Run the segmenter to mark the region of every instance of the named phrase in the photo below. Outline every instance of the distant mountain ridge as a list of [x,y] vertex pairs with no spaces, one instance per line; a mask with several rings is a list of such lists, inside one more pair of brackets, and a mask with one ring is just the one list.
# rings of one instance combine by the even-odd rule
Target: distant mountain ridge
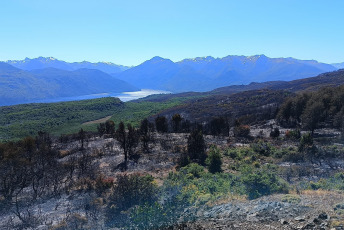
[[231,94],[245,91],[265,89],[274,90],[284,90],[289,91],[294,93],[304,91],[314,91],[324,87],[336,87],[344,84],[344,69],[340,69],[340,70],[329,72],[324,73],[317,76],[289,81],[275,81],[265,82],[261,83],[253,82],[247,85],[235,85],[218,88],[209,92],[211,94]]
[[339,69],[344,69],[344,62],[342,63],[336,63],[332,64],[333,66]]
[[39,57],[34,59],[26,58],[23,60],[12,60],[6,61],[6,63],[18,68],[25,70],[31,70],[49,68],[54,68],[71,71],[84,68],[91,69],[96,69],[104,72],[109,74],[121,72],[130,68],[130,67],[119,65],[109,62],[100,62],[94,63],[86,61],[69,63],[52,57]]
[[83,96],[83,95],[107,93],[120,93],[126,91],[137,91],[139,89],[123,81],[113,77],[99,70],[93,69],[81,69],[70,71],[53,68],[48,68],[29,71],[22,70],[0,61],[0,106],[36,102],[45,99],[51,99],[65,97]]
[[337,68],[329,64],[321,63],[314,61],[300,60],[292,58],[270,58],[263,55],[257,55],[253,56],[229,56],[222,58],[216,58],[210,57],[187,59],[177,62],[159,57],[155,57],[139,65],[117,74],[115,76],[140,88],[145,88],[160,89],[174,92],[197,91],[208,91],[216,88],[230,85],[247,84],[255,82],[277,81],[282,80],[287,81],[315,76],[322,73],[337,70]]
[[344,69],[340,69],[340,70],[329,72],[324,73],[314,77],[307,78],[289,81],[271,81],[259,83],[255,82],[245,85],[234,85],[217,88],[213,90],[205,92],[187,92],[171,94],[157,95],[152,95],[145,98],[139,99],[139,101],[164,102],[173,98],[183,98],[187,97],[194,98],[205,98],[210,96],[219,95],[230,95],[244,92],[248,91],[271,90],[282,90],[288,92],[294,93],[298,93],[308,91],[315,91],[321,88],[326,87],[337,87],[344,84]]
[[20,61],[14,61],[0,62],[0,105],[23,103],[29,102],[33,99],[42,99],[54,97],[65,97],[104,93],[113,93],[143,89],[152,89],[169,91],[174,93],[185,92],[204,92],[227,86],[233,86],[231,90],[242,91],[243,86],[255,82],[247,87],[252,89],[260,88],[262,84],[271,84],[271,82],[289,81],[311,77],[327,72],[335,71],[340,68],[340,64],[333,65],[322,63],[312,60],[300,60],[292,58],[270,58],[264,55],[246,56],[239,56],[232,55],[221,58],[207,57],[199,57],[175,62],[158,56],[146,61],[139,65],[131,68],[111,63],[101,62],[96,63],[86,62],[76,62],[70,63],[50,57],[46,58],[42,57],[31,59],[27,58]]

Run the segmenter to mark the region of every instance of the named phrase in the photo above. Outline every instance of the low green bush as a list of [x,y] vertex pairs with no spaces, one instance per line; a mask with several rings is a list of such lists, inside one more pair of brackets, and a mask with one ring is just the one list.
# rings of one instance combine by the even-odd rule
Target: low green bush
[[222,171],[221,167],[222,165],[222,159],[220,151],[216,146],[211,146],[211,148],[208,154],[208,156],[206,160],[206,165],[207,163],[209,172],[213,173],[217,173]]
[[344,190],[344,174],[342,171],[341,173],[337,173],[333,176],[325,179],[326,178],[323,178],[317,181],[311,181],[305,184],[307,185],[303,186],[307,189],[317,190],[321,189],[326,190]]
[[154,178],[149,175],[143,176],[136,174],[129,175],[125,174],[117,177],[116,183],[114,185],[112,194],[110,194],[108,204],[106,211],[106,217],[108,226],[122,226],[127,224],[129,217],[126,213],[122,213],[127,211],[131,208],[137,205],[151,204],[157,201],[157,196],[158,188],[154,182]]
[[259,141],[259,142],[251,144],[251,147],[254,152],[258,154],[263,156],[267,156],[267,157],[271,155],[272,154],[274,149],[273,148],[271,144],[267,142]]
[[246,192],[249,198],[249,199],[253,199],[258,198],[265,195],[269,195],[275,193],[284,193],[288,192],[288,187],[287,183],[277,176],[276,172],[276,168],[271,165],[266,165],[260,168],[256,169],[248,166],[242,170],[242,181],[246,188]]
[[297,204],[301,202],[301,197],[297,195],[289,194],[287,194],[282,197],[282,201],[285,202],[293,204]]

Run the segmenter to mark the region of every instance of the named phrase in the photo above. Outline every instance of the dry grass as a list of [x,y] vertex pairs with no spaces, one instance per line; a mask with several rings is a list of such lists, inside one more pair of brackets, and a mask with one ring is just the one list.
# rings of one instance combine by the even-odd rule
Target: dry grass
[[70,154],[70,151],[66,150],[61,150],[59,151],[60,153],[60,157],[62,158]]
[[211,207],[213,206],[227,204],[234,201],[236,202],[241,201],[246,201],[248,200],[246,195],[237,195],[229,194],[225,196],[216,200],[217,201],[211,201],[206,204]]
[[320,190],[304,190],[300,192],[302,195],[315,196],[329,196],[341,194],[343,193],[339,192],[333,191],[318,189]]

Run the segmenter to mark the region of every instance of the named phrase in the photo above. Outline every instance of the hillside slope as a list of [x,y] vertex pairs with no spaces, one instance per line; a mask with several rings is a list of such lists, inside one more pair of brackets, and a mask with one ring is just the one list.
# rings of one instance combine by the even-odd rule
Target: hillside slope
[[240,92],[250,90],[265,89],[263,88],[270,89],[287,90],[292,92],[305,91],[311,91],[316,90],[323,87],[330,86],[338,86],[344,84],[344,70],[338,70],[336,71],[324,73],[314,77],[307,78],[290,81],[274,81],[259,83],[255,82],[248,85],[236,85],[218,88],[210,92],[213,94],[227,94]]
[[45,131],[57,136],[63,133],[78,132],[80,129],[82,123],[100,119],[113,114],[117,110],[125,105],[117,98],[110,97],[104,98],[88,100],[68,102],[28,104],[9,106],[0,106],[0,141],[17,139],[32,135],[32,136],[36,135],[38,131]]

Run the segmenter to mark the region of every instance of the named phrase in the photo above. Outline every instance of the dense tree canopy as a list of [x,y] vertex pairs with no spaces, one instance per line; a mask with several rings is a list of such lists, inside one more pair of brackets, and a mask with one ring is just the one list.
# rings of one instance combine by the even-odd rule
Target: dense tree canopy
[[340,86],[333,88],[324,88],[318,91],[314,92],[310,92],[301,94],[295,97],[287,99],[282,105],[278,114],[277,119],[280,124],[284,126],[293,127],[299,126],[303,128],[312,132],[317,128],[326,126],[339,128],[343,128],[344,110],[344,86]]

